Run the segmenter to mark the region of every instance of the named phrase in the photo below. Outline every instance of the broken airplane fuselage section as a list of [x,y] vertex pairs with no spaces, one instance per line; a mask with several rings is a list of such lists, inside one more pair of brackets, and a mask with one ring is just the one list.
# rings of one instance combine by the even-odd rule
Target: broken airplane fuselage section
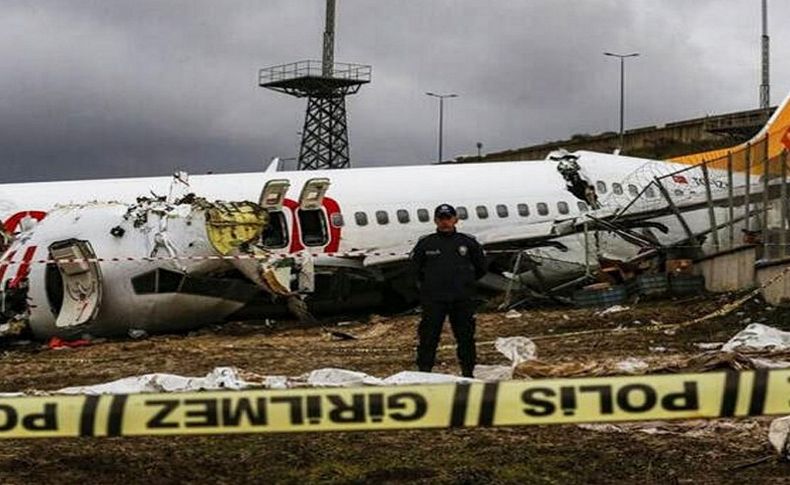
[[184,330],[222,320],[265,292],[274,300],[300,300],[300,290],[309,291],[312,286],[312,265],[307,254],[286,255],[265,249],[260,241],[270,219],[264,207],[251,202],[214,202],[188,195],[171,203],[161,198],[139,198],[136,204],[92,203],[57,207],[10,242],[0,266],[0,336],[16,335],[29,330],[35,338],[124,335],[135,329],[151,333]]

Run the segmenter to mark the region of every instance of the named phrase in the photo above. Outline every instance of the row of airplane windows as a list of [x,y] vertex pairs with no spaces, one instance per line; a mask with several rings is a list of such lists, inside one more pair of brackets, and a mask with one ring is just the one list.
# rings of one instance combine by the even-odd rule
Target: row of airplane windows
[[[377,223],[381,225],[389,224],[390,220],[389,212],[385,210],[377,210],[374,215]],[[395,211],[397,222],[404,224],[411,222],[411,217],[409,211],[405,209],[399,209]],[[356,226],[365,226],[370,223],[367,212],[357,211],[354,215]],[[425,223],[431,220],[429,209],[421,208],[416,211],[417,221]],[[509,218],[509,210],[507,205],[499,204],[495,206],[496,215],[500,218]],[[485,205],[475,206],[475,213],[478,219],[488,219],[489,211]],[[531,208],[525,203],[520,203],[515,206],[520,217],[529,217]],[[548,203],[540,202],[535,205],[539,216],[548,216],[550,211]],[[562,215],[566,215],[570,213],[569,203],[560,200],[557,204],[557,212]],[[605,181],[597,181],[595,185],[597,194],[605,194],[609,191]],[[464,220],[469,218],[469,210],[464,206],[456,206],[459,219]],[[624,195],[624,188],[622,184],[616,182],[611,184],[611,191],[616,195]],[[640,188],[633,184],[626,185],[629,195],[635,197],[640,194]],[[655,198],[657,194],[652,186],[648,186],[644,191],[644,195],[648,198]],[[584,201],[578,201],[577,206],[580,212],[585,212],[590,209]],[[343,220],[332,221],[336,226],[343,225]]]
[[[398,222],[404,224],[411,222],[411,217],[409,211],[405,209],[399,209],[395,211],[395,216]],[[385,210],[377,210],[374,215],[377,223],[381,225],[389,224],[390,220],[389,212]],[[427,223],[432,219],[429,210],[424,208],[419,208],[416,212],[418,222]],[[361,226],[365,226],[369,224],[369,219],[366,212],[358,211],[354,215],[356,225]],[[509,206],[502,204],[495,205],[495,213],[500,218],[506,218],[510,216]],[[478,219],[487,219],[489,216],[489,210],[487,206],[480,205],[474,208],[474,212]],[[528,204],[524,203],[520,203],[516,205],[516,212],[521,217],[528,217],[531,213]],[[542,202],[536,204],[537,213],[542,216],[548,216],[550,211],[549,204]],[[557,210],[559,214],[565,215],[570,213],[570,207],[568,203],[560,200],[557,204]],[[456,209],[459,219],[464,220],[469,219],[469,210],[464,206],[457,206]],[[582,201],[578,201],[577,204],[579,211],[584,212],[589,210],[588,205]]]

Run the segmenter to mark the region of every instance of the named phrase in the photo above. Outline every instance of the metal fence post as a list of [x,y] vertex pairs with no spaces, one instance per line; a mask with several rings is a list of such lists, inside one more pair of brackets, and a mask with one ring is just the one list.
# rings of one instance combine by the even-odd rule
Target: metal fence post
[[728,152],[727,157],[728,194],[728,218],[729,224],[728,228],[729,238],[729,248],[733,248],[735,244],[734,223],[734,216],[733,177],[733,161],[732,152]]
[[708,208],[708,214],[712,238],[715,250],[717,253],[720,249],[720,244],[716,220],[710,184],[709,172],[707,165],[707,161],[702,161],[702,169],[706,194],[706,200]]

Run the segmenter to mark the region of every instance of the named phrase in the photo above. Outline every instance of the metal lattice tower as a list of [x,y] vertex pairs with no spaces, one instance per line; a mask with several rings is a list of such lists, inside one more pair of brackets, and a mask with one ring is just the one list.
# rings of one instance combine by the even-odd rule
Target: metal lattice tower
[[357,93],[362,84],[370,82],[372,68],[368,65],[341,63],[334,63],[334,42],[335,0],[326,0],[326,24],[323,42],[323,54],[322,61],[309,60],[264,68],[259,71],[259,86],[300,98],[307,97],[308,101],[297,169],[302,170],[345,168],[350,165],[347,118],[345,100],[346,96]]

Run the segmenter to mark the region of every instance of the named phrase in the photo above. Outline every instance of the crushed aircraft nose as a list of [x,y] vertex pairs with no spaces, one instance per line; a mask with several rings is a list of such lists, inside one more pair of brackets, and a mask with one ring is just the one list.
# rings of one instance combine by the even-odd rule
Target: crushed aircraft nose
[[[0,335],[21,327],[17,322],[29,323],[33,334],[40,338],[55,336],[67,338],[86,333],[97,336],[126,335],[132,330],[151,333],[184,330],[219,321],[236,311],[264,291],[276,298],[298,301],[303,293],[313,288],[312,262],[308,256],[286,256],[264,248],[262,235],[270,220],[265,208],[250,202],[210,202],[192,194],[171,202],[160,197],[139,197],[135,204],[93,203],[57,207],[34,228],[12,243],[6,254],[26,254],[42,263],[13,266],[0,285],[0,325]],[[302,312],[297,315],[310,315],[305,306],[293,304]]]

